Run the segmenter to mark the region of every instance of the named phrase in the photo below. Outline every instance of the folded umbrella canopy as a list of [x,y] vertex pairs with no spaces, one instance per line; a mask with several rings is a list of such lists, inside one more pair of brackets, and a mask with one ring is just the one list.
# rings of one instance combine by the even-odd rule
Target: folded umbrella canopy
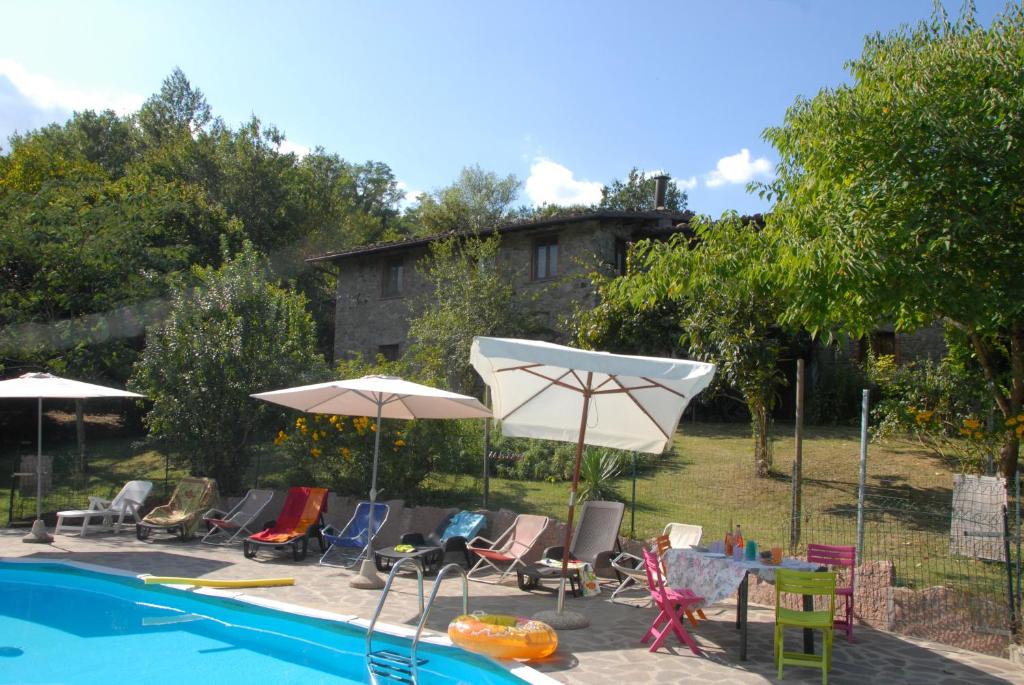
[[[360,378],[334,381],[254,394],[252,397],[306,412],[355,416],[376,417],[376,432],[370,494],[370,502],[375,503],[378,492],[376,486],[381,434],[380,423],[382,418],[397,419],[458,419],[491,417],[491,412],[475,398],[415,383],[394,376],[372,375]],[[365,552],[371,555],[373,542],[370,538]],[[369,530],[373,530],[372,505]],[[361,571],[360,575],[369,578],[371,573]]]
[[563,554],[562,581],[558,598],[558,615],[563,614],[564,582],[568,560],[582,453],[585,444],[660,454],[670,445],[682,414],[691,399],[712,381],[714,365],[690,360],[632,356],[582,350],[540,341],[476,337],[471,346],[471,363],[491,390],[494,418],[500,421],[502,435],[572,442],[577,444]]
[[37,473],[37,518],[33,525],[32,537],[25,540],[45,542],[49,540],[42,522],[42,449],[42,399],[81,399],[110,397],[141,398],[145,396],[136,393],[63,378],[46,373],[27,373],[17,378],[0,381],[0,398],[13,398],[36,399],[38,408],[36,469]]

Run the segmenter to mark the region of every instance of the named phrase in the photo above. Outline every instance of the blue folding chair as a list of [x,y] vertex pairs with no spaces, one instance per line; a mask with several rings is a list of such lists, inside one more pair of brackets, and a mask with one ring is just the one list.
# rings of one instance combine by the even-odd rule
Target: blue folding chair
[[[370,502],[362,501],[357,504],[354,514],[342,530],[329,526],[323,530],[323,538],[329,546],[319,560],[321,565],[338,565],[351,568],[363,558],[372,559],[371,541],[376,537],[389,515],[389,505],[378,502],[373,505],[373,531],[369,531]],[[325,560],[334,550],[341,558],[341,563],[333,564]]]

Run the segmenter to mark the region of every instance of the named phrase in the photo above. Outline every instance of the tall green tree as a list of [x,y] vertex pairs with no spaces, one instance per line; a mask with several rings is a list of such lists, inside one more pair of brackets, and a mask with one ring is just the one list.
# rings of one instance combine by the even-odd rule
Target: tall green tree
[[316,351],[314,326],[302,295],[287,291],[269,279],[266,261],[247,243],[243,251],[216,269],[195,267],[193,275],[200,285],[175,289],[168,318],[148,331],[145,348],[128,385],[152,399],[152,407],[145,419],[151,436],[188,461],[193,473],[215,477],[224,492],[240,491],[252,448],[270,417],[266,405],[250,398],[252,393],[320,380],[326,376],[325,362]]
[[458,392],[471,393],[479,389],[479,378],[469,364],[470,347],[474,336],[521,336],[529,331],[529,319],[521,293],[517,293],[513,285],[515,280],[496,263],[501,237],[495,235],[485,239],[474,237],[464,239],[454,238],[432,243],[429,256],[418,269],[428,285],[412,305],[413,317],[410,323],[409,336],[411,341],[410,357],[426,376],[435,379]]
[[736,388],[751,416],[754,472],[760,477],[768,476],[772,466],[770,443],[770,417],[784,379],[777,368],[781,354],[793,344],[794,336],[778,324],[783,309],[764,266],[771,261],[771,244],[757,227],[732,213],[714,222],[702,216],[692,219],[693,237],[679,232],[666,242],[642,241],[632,249],[628,274],[606,283],[602,289],[602,305],[595,309],[593,323],[583,319],[578,325],[588,343],[602,347],[603,338],[621,335],[621,328],[608,320],[623,314],[627,332],[634,329],[632,322],[659,314],[675,317],[656,328],[655,340],[678,330],[678,345],[688,356],[715,364],[718,388]]
[[512,174],[502,178],[493,172],[485,171],[477,165],[462,168],[458,179],[451,185],[418,198],[418,204],[409,211],[409,220],[418,226],[417,231],[425,236],[453,231],[459,232],[478,231],[496,227],[514,220],[521,215],[514,205],[522,183]]
[[[642,211],[652,211],[656,209],[655,189],[656,185],[655,177],[647,174],[634,166],[629,172],[625,180],[616,179],[602,187],[602,198],[599,204],[600,209],[637,212]],[[676,212],[685,211],[687,206],[687,193],[672,180],[670,175],[666,173],[669,178],[666,190],[665,210]]]
[[[1016,419],[1024,402],[1024,211],[1024,8],[1009,5],[988,27],[978,25],[970,4],[956,21],[950,21],[937,3],[933,20],[866,37],[862,55],[846,64],[852,80],[848,86],[823,90],[811,100],[799,99],[787,110],[783,125],[767,129],[764,136],[779,151],[778,178],[761,190],[778,201],[768,221],[779,246],[777,263],[780,293],[787,301],[785,319],[822,333],[839,328],[858,336],[889,320],[903,331],[942,321],[968,341],[993,398],[1006,420]],[[1001,451],[1002,473],[1011,478],[1018,468],[1019,440],[1009,429]]]

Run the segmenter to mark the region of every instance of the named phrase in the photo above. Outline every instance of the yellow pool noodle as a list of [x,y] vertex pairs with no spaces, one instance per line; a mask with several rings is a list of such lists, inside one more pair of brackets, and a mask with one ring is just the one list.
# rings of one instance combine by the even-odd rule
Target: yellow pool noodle
[[145,584],[176,584],[218,588],[236,588],[278,586],[290,586],[295,584],[294,578],[243,579],[239,580],[174,577],[150,576],[141,577]]

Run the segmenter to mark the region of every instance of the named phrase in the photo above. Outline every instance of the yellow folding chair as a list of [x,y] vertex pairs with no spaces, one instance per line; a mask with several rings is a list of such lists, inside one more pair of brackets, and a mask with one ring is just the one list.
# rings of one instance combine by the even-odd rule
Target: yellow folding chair
[[[799,571],[788,569],[777,569],[775,582],[776,594],[774,653],[779,679],[783,679],[783,668],[785,664],[822,668],[822,684],[827,685],[828,673],[831,663],[833,636],[833,625],[836,597],[836,572]],[[820,629],[822,633],[822,648],[820,656],[801,652],[785,652],[784,647],[784,631],[786,627],[805,629]],[[782,594],[828,597],[828,609],[808,611],[789,609],[782,606]]]

